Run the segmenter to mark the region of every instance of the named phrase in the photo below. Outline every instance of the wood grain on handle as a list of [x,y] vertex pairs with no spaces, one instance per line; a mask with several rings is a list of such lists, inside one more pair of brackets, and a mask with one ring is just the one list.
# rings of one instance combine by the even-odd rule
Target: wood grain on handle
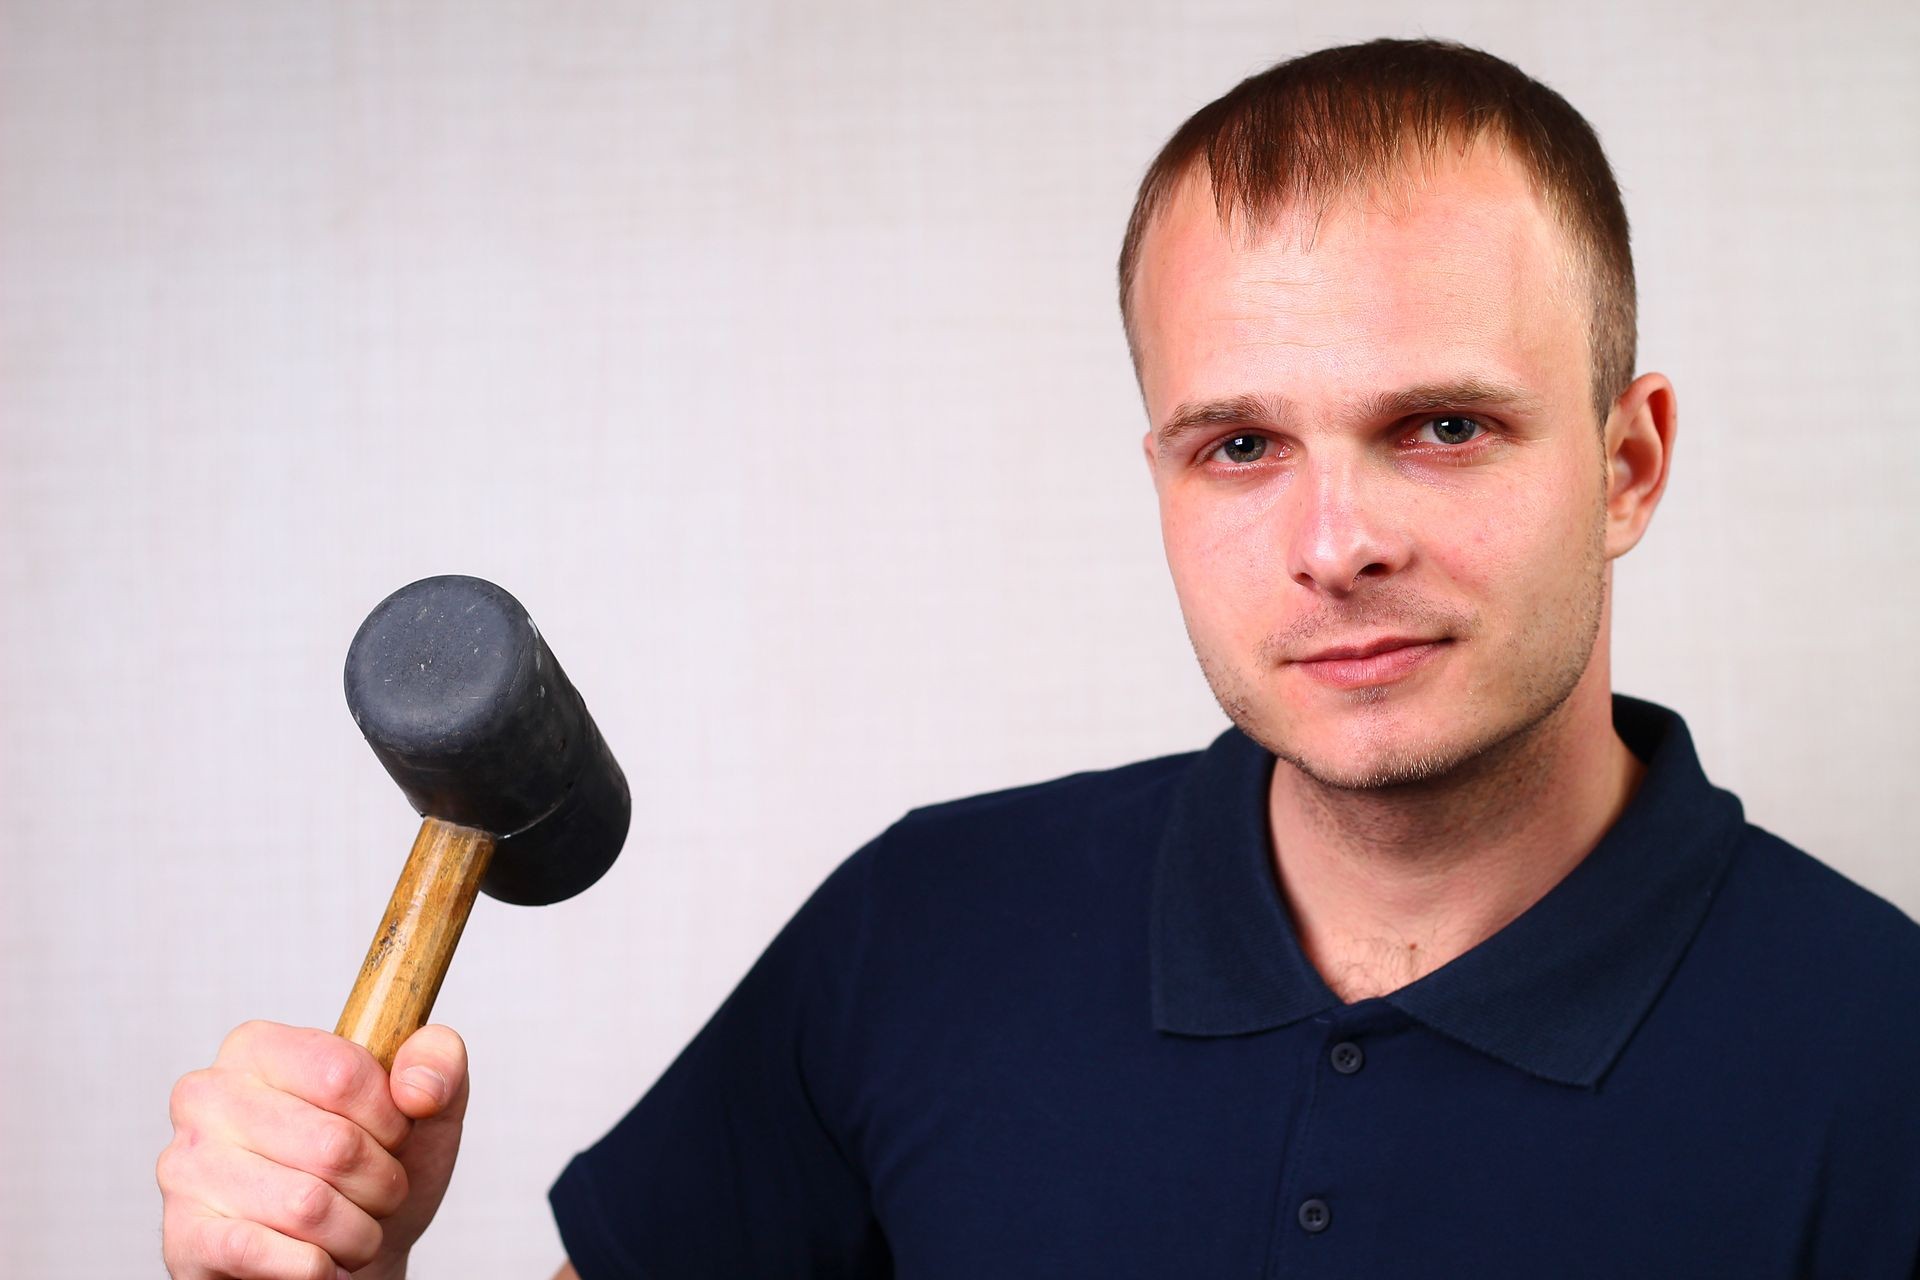
[[496,845],[491,833],[430,818],[424,821],[338,1023],[335,1033],[366,1047],[388,1070],[401,1043],[427,1020]]

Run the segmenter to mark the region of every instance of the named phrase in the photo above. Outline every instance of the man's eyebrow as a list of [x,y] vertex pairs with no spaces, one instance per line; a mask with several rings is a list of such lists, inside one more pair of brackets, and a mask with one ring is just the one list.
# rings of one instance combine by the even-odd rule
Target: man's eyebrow
[[[1397,418],[1425,412],[1502,408],[1533,414],[1543,407],[1538,397],[1525,389],[1487,378],[1469,376],[1449,381],[1421,384],[1376,394],[1363,401],[1358,412],[1365,419]],[[1187,435],[1208,427],[1235,426],[1287,428],[1297,416],[1295,406],[1283,396],[1244,394],[1211,401],[1188,402],[1179,406],[1155,432],[1156,447],[1162,452]]]
[[1524,388],[1481,377],[1469,376],[1441,383],[1423,384],[1377,395],[1365,402],[1363,415],[1370,418],[1397,417],[1449,409],[1508,408],[1527,413],[1539,412],[1543,406],[1538,397]]
[[1249,395],[1239,395],[1218,400],[1182,404],[1156,431],[1156,447],[1163,451],[1186,435],[1205,428],[1233,425],[1283,426],[1290,419],[1290,403],[1281,397]]

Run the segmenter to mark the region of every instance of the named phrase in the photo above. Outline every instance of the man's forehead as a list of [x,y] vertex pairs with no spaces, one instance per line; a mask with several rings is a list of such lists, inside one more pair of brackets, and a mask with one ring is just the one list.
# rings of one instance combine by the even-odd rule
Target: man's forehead
[[1171,252],[1204,244],[1232,253],[1260,252],[1273,262],[1275,250],[1286,249],[1302,279],[1314,279],[1334,265],[1315,259],[1314,250],[1330,239],[1341,240],[1428,237],[1434,244],[1480,242],[1498,238],[1515,248],[1530,243],[1548,247],[1555,265],[1575,266],[1571,241],[1522,163],[1506,147],[1484,139],[1462,147],[1444,145],[1435,153],[1411,157],[1388,173],[1346,179],[1336,186],[1253,207],[1233,192],[1222,201],[1203,160],[1187,167],[1142,241],[1141,274],[1150,275]]
[[1252,216],[1236,208],[1221,217],[1204,167],[1186,175],[1142,240],[1133,316],[1144,381],[1161,356],[1173,355],[1189,373],[1198,354],[1226,355],[1252,348],[1328,349],[1334,358],[1418,356],[1420,347],[1443,359],[1447,348],[1508,352],[1510,366],[1556,360],[1544,346],[1584,345],[1585,298],[1566,235],[1517,161],[1496,147],[1478,147],[1466,154],[1444,153],[1426,168]]

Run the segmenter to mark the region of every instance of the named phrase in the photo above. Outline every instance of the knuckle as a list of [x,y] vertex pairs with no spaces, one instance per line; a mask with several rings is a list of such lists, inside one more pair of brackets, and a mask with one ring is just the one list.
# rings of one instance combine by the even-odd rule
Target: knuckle
[[162,1149],[156,1162],[155,1171],[156,1180],[163,1194],[171,1195],[180,1190],[186,1181],[183,1165],[187,1157],[177,1143],[170,1143]]
[[212,1072],[206,1068],[185,1073],[176,1081],[169,1097],[169,1109],[170,1119],[176,1128],[185,1127],[204,1107],[211,1082]]
[[[350,1270],[356,1270],[370,1263],[377,1255],[384,1240],[384,1232],[377,1222],[372,1222],[363,1234],[359,1233],[351,1241],[334,1246],[338,1261]],[[327,1273],[326,1280],[332,1280],[332,1273]]]
[[200,1269],[209,1259],[202,1229],[204,1219],[195,1216],[182,1206],[170,1201],[164,1206],[162,1218],[162,1256],[171,1274],[200,1275]]
[[390,1166],[388,1192],[389,1213],[396,1211],[405,1204],[410,1194],[410,1180],[405,1168],[399,1160],[390,1160]]
[[316,1042],[312,1050],[316,1096],[311,1100],[328,1110],[342,1112],[365,1093],[367,1059],[348,1042],[336,1038]]
[[315,1177],[301,1177],[292,1191],[288,1193],[284,1205],[285,1218],[296,1230],[315,1231],[326,1222],[331,1212],[333,1199],[336,1193],[330,1185]]
[[278,1024],[256,1019],[245,1021],[226,1034],[216,1055],[216,1061],[232,1056],[277,1029]]
[[314,1138],[311,1156],[315,1166],[313,1172],[330,1179],[346,1175],[358,1168],[362,1151],[357,1129],[351,1122],[337,1118],[320,1123]]
[[368,1180],[368,1190],[360,1202],[360,1207],[371,1216],[378,1218],[389,1216],[404,1206],[409,1194],[409,1183],[403,1164],[390,1156],[385,1156],[369,1171],[372,1175]]
[[162,1261],[170,1277],[184,1272],[189,1264],[195,1260],[184,1254],[179,1231],[175,1228],[175,1216],[170,1212],[163,1214],[162,1227],[161,1252]]
[[200,1255],[217,1271],[241,1274],[256,1269],[256,1264],[263,1260],[264,1239],[254,1223],[239,1219],[219,1219],[206,1222],[202,1225]]

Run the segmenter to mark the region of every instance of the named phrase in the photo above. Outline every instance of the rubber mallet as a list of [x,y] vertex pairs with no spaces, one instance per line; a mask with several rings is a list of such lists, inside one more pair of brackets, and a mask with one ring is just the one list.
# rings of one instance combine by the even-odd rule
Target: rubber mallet
[[353,639],[343,673],[348,707],[373,751],[424,820],[335,1032],[366,1047],[388,1069],[399,1046],[428,1017],[478,891],[515,904],[544,905],[570,897],[596,882],[615,860],[627,834],[631,805],[626,781],[577,693],[521,604],[505,590],[479,578],[450,575],[417,580],[376,605]]

